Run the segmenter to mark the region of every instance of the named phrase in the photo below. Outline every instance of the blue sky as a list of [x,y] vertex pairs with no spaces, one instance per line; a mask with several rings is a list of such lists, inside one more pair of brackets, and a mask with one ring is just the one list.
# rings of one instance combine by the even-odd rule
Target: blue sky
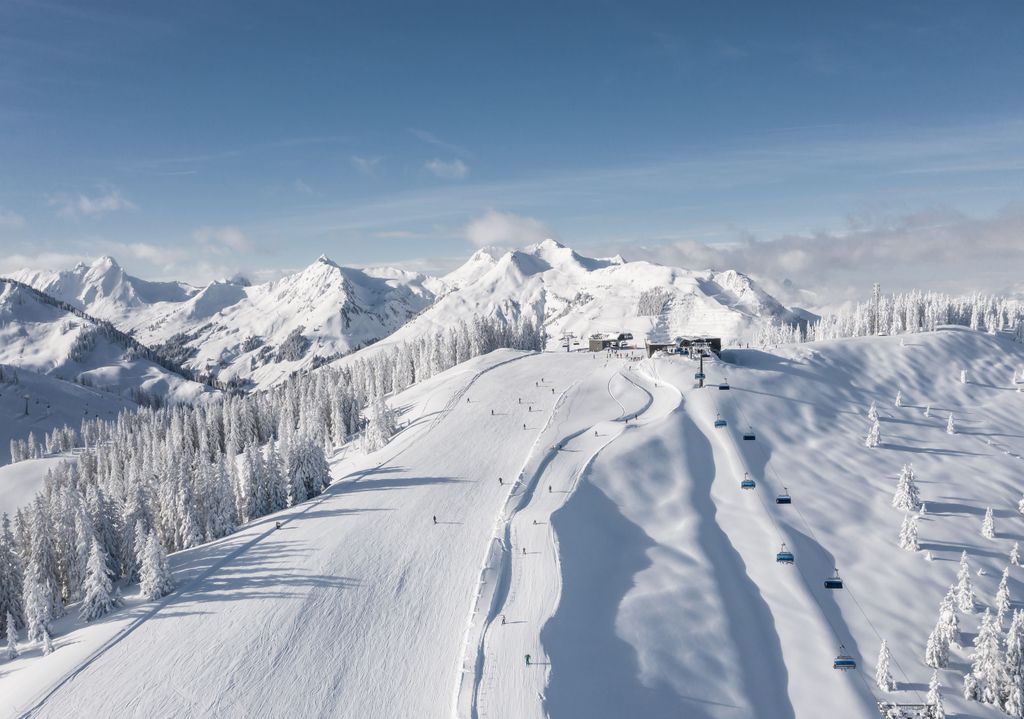
[[77,257],[111,253],[137,275],[202,281],[241,270],[258,276],[307,264],[322,252],[345,264],[392,263],[424,269],[444,268],[479,244],[549,233],[580,249],[684,261],[694,256],[671,248],[801,239],[806,246],[938,217],[948,226],[1017,216],[1024,186],[1023,5],[1017,2],[665,2],[479,2],[213,3],[43,2],[7,0],[0,13],[0,271],[22,264],[62,265]]

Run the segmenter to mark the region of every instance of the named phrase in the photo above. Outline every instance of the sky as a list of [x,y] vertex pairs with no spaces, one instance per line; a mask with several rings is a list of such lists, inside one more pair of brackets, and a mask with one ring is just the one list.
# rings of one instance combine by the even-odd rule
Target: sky
[[865,293],[871,282],[949,290],[1024,291],[1019,271],[1024,262],[1024,4],[1017,2],[714,2],[323,2],[78,2],[7,0],[0,4],[0,273],[25,266],[59,268],[102,254],[114,255],[133,275],[200,283],[241,272],[256,280],[307,265],[322,253],[348,266],[391,264],[433,273],[451,269],[479,245],[521,245],[550,235],[586,254],[614,254],[699,268],[700,263],[760,274],[777,288],[787,279],[821,299]]

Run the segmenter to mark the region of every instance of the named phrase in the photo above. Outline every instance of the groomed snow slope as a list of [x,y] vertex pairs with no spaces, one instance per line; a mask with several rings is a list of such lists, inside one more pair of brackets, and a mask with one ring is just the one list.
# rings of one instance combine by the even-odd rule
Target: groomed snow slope
[[[889,640],[900,690],[884,698],[915,703],[923,696],[931,670],[922,664],[924,645],[962,549],[968,551],[979,599],[988,605],[1024,520],[1017,513],[1024,441],[1019,429],[1024,397],[1009,386],[1012,369],[1024,363],[1024,347],[963,329],[905,338],[865,338],[784,348],[773,354],[738,350],[707,364],[711,381],[728,375],[732,390],[693,387],[694,363],[678,357],[637,362],[595,355],[494,353],[444,373],[396,398],[410,425],[376,455],[335,458],[336,484],[321,499],[258,521],[225,540],[173,556],[180,589],[159,603],[139,604],[87,628],[58,627],[57,651],[45,658],[30,648],[24,658],[0,666],[3,711],[44,716],[160,715],[414,717],[764,717],[877,716],[873,670],[880,637]],[[922,553],[905,553],[895,543],[902,515],[889,505],[899,468],[912,460],[929,511],[920,520]],[[954,649],[954,661],[941,675],[950,714],[993,718],[1001,715],[959,698],[966,651]],[[875,399],[882,415],[882,447],[866,449],[867,407]],[[841,644],[859,661],[861,672],[835,672],[830,665]],[[978,532],[985,506],[995,507],[997,540],[984,540]],[[828,593],[821,583],[834,566],[841,570],[847,589]],[[783,540],[796,554],[795,566],[776,565],[774,554]],[[1014,568],[1010,589],[1016,601],[1024,596],[1020,568]],[[772,500],[787,486],[795,504],[780,508]],[[978,619],[965,616],[963,643],[969,645]],[[945,415],[953,410],[960,433],[945,434]],[[745,470],[758,482],[753,492],[738,488]],[[739,438],[749,423],[758,434],[754,442]],[[725,430],[712,427],[717,412],[730,422]],[[891,405],[899,386],[905,406]]]

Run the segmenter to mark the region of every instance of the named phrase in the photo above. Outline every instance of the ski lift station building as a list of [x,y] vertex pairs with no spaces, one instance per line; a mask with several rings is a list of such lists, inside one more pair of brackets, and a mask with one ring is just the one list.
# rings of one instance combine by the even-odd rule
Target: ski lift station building
[[591,335],[589,339],[589,347],[590,351],[597,352],[605,350],[610,348],[617,349],[628,346],[629,342],[633,339],[633,334],[626,332],[618,333],[599,333]]
[[702,336],[693,336],[691,337],[678,337],[671,341],[647,341],[646,345],[648,358],[658,351],[669,353],[682,354],[689,354],[690,350],[696,343],[708,348],[716,355],[720,355],[722,347],[722,338]]

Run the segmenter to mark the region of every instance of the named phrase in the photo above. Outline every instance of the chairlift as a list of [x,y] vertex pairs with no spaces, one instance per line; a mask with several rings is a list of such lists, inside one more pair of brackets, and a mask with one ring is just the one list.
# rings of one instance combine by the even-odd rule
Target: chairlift
[[794,554],[788,550],[785,543],[783,543],[779,552],[777,553],[776,558],[777,563],[784,564],[794,564],[795,560]]
[[748,473],[744,473],[744,478],[740,484],[741,489],[748,490],[753,489],[757,486],[754,480],[750,478]]
[[730,386],[727,380],[728,379],[723,379],[723,381],[718,385],[718,389],[721,390],[730,390]]
[[824,586],[826,589],[835,590],[842,589],[844,585],[842,580],[839,575],[837,567],[834,571],[834,576],[826,578],[824,582]]
[[835,670],[846,671],[856,669],[857,665],[855,660],[851,655],[844,653],[846,652],[845,648],[842,644],[840,647],[839,653],[834,660],[833,667]]
[[787,505],[792,503],[792,499],[787,490],[784,486],[784,492],[778,495],[777,496],[775,502],[780,505],[785,504]]
[[716,419],[714,422],[714,428],[723,428],[727,426],[726,420],[722,419],[720,415],[716,415]]
[[744,432],[742,436],[743,440],[751,441],[755,440],[756,435],[755,435],[754,431],[751,426],[747,431]]

